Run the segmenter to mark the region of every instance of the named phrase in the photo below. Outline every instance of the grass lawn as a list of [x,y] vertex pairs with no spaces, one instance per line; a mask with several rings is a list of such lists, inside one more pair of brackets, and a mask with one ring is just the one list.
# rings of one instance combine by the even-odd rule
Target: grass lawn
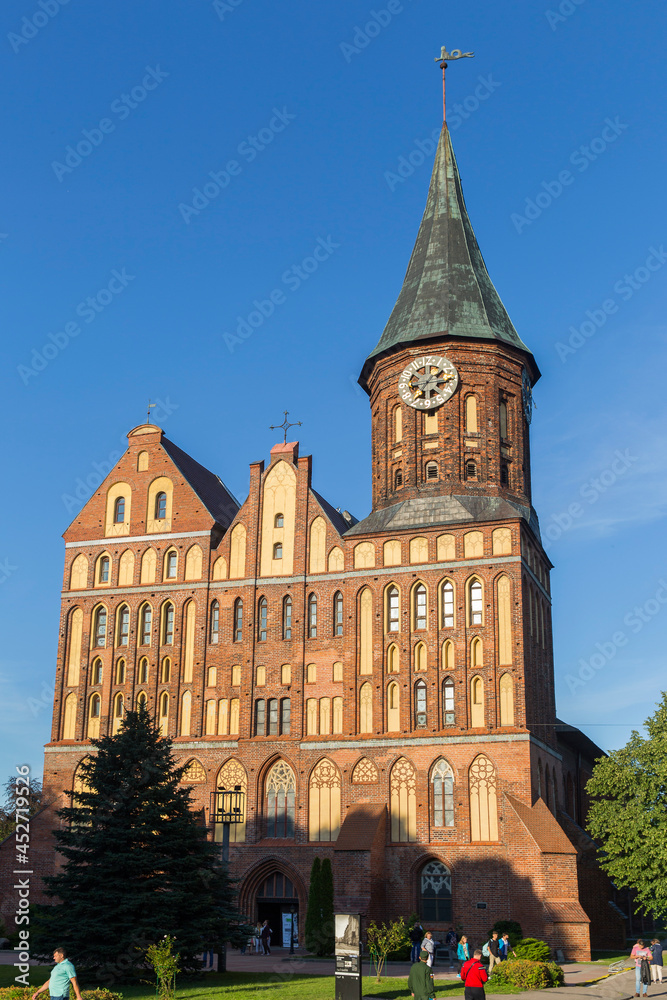
[[[629,954],[630,948],[627,951],[619,953],[616,951],[591,950],[591,963],[606,966],[614,962],[624,961],[629,965],[634,966],[634,959],[630,959]],[[663,962],[667,965],[667,952],[663,952]]]
[[[182,976],[177,982],[177,998],[188,1000],[254,1000],[334,1000],[335,992],[334,976],[285,975],[281,976],[270,973],[230,973],[223,975],[213,973],[190,980]],[[363,996],[396,1000],[408,1000],[409,996],[406,979],[386,977],[378,984],[374,977],[363,977]],[[128,1000],[154,1000],[155,992],[151,984],[139,985],[121,985],[115,988]],[[437,982],[437,997],[463,996],[463,988],[459,982]],[[51,968],[32,967],[30,973],[30,984],[41,985],[48,977]],[[0,986],[13,985],[15,971],[12,966],[0,966]],[[502,993],[520,993],[518,989],[504,987]],[[81,986],[85,989],[88,984],[82,981]],[[501,992],[494,988],[493,993]]]

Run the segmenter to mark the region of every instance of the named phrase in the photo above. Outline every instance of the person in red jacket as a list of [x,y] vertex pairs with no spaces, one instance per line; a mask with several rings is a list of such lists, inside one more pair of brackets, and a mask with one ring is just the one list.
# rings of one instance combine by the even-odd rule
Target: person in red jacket
[[464,986],[464,994],[465,1000],[485,1000],[484,984],[488,981],[488,975],[486,969],[481,961],[482,955],[482,951],[478,948],[474,953],[473,958],[467,961],[463,966],[460,973],[462,982]]

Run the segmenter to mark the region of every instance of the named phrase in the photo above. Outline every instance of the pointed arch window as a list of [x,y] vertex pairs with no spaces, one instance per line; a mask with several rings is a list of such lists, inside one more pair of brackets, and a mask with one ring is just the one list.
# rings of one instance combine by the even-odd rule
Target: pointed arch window
[[400,691],[397,682],[393,682],[388,685],[387,692],[387,732],[400,732]]
[[159,726],[161,735],[166,736],[168,733],[169,709],[169,696],[167,692],[163,692],[160,697],[159,708]]
[[155,520],[161,520],[166,518],[167,506],[167,496],[166,492],[161,491],[156,494],[155,501]]
[[312,592],[308,599],[308,632],[309,638],[313,638],[317,637],[317,596]]
[[499,682],[500,704],[500,726],[514,726],[514,686],[512,676],[508,673],[504,673],[501,677]]
[[124,712],[124,698],[123,694],[119,692],[115,696],[113,704],[112,735],[116,735],[119,731],[123,722]]
[[425,644],[421,642],[415,647],[414,656],[414,668],[415,672],[419,672],[426,671],[428,663],[427,658],[427,650]]
[[399,673],[399,653],[398,648],[393,642],[387,650],[387,673]]
[[241,598],[237,598],[234,603],[234,642],[241,642],[243,637],[243,602]]
[[97,685],[102,683],[103,673],[103,667],[101,659],[97,658],[93,661],[91,672],[91,685]]
[[333,632],[334,636],[343,636],[343,596],[341,592],[337,591],[334,596],[333,609]]
[[166,562],[165,575],[166,579],[175,579],[177,575],[177,566],[178,556],[176,550],[170,549],[166,556]]
[[99,737],[101,716],[101,699],[99,694],[95,693],[90,697],[89,708],[89,713],[87,731],[88,738],[94,739]]
[[333,842],[337,839],[341,822],[341,778],[337,767],[329,760],[325,758],[318,763],[311,773],[309,784],[309,841],[314,842]]
[[93,630],[94,647],[104,647],[106,643],[107,615],[107,611],[105,607],[101,605],[94,611]]
[[295,801],[296,783],[294,773],[290,767],[283,761],[278,761],[270,770],[266,780],[265,805],[266,827],[266,837],[271,838],[294,838],[295,814]]
[[146,693],[142,691],[138,694],[137,699],[137,711],[148,711],[148,706],[147,697]]
[[455,723],[455,686],[452,678],[448,677],[443,681],[442,690],[443,714],[444,726],[453,726]]
[[283,640],[291,640],[292,636],[292,600],[291,596],[286,596],[283,600],[283,611],[282,628]]
[[[235,759],[230,759],[220,769],[217,779],[217,787],[218,791],[227,790],[237,790],[247,793],[247,774],[241,762]],[[241,821],[230,825],[230,843],[244,843],[246,838],[246,816],[245,812],[247,796],[243,795],[241,799]],[[223,829],[222,824],[216,824],[214,836],[217,843],[223,840]]]
[[442,670],[453,670],[455,666],[455,648],[452,640],[447,640],[443,643],[442,650]]
[[142,684],[147,683],[148,679],[148,660],[146,657],[142,657],[139,662],[138,671],[138,683]]
[[372,687],[370,683],[366,682],[361,686],[359,697],[360,727],[360,733],[373,733],[373,716],[372,693]]
[[404,756],[396,762],[391,771],[390,784],[391,840],[395,842],[413,842],[417,841],[416,816],[416,775],[415,768]]
[[452,899],[451,876],[450,870],[442,863],[438,861],[430,861],[422,869],[420,879],[420,912],[426,922],[440,922],[449,923],[452,919]]
[[164,607],[163,612],[163,633],[162,640],[163,644],[173,644],[174,632],[174,606],[171,602],[167,602]]
[[479,637],[475,637],[471,642],[470,657],[470,661],[471,667],[476,668],[483,666],[483,645],[482,641]]
[[446,628],[454,627],[455,623],[455,614],[454,587],[452,582],[448,580],[443,583],[441,594],[442,596],[442,626]]
[[497,788],[497,783],[495,767],[487,757],[482,754],[475,759],[470,766],[469,775],[470,814],[471,820],[471,841],[498,841]]
[[257,637],[258,641],[265,642],[267,638],[267,624],[268,606],[266,597],[261,597],[258,604],[258,614]]
[[111,565],[109,556],[104,555],[99,559],[98,570],[98,582],[101,584],[108,584],[110,581],[110,565]]
[[419,679],[414,686],[414,694],[415,728],[426,728],[427,724],[427,691],[425,682]]
[[144,604],[141,609],[140,614],[140,645],[150,645],[151,641],[152,619],[152,607],[148,604]]
[[170,683],[171,675],[171,659],[168,657],[164,657],[162,661],[161,668],[160,679],[161,683]]
[[115,681],[116,685],[121,685],[125,684],[126,676],[126,666],[125,659],[121,658],[117,661],[116,668],[116,672]]
[[483,625],[483,590],[481,582],[477,579],[473,579],[469,587],[469,625]]
[[440,759],[434,766],[431,777],[432,793],[432,820],[434,827],[454,827],[454,788],[453,773],[451,767],[444,759]]
[[479,675],[472,678],[470,687],[471,697],[471,728],[483,728],[485,724],[484,684],[483,680]]
[[217,644],[219,641],[219,625],[220,609],[218,600],[214,600],[211,605],[210,628],[210,640],[211,644]]
[[130,610],[127,605],[122,605],[118,612],[118,629],[117,644],[120,646],[127,646],[129,642]]
[[125,497],[120,496],[115,499],[114,506],[113,519],[115,524],[123,523],[125,519]]
[[394,585],[388,587],[386,598],[387,606],[386,610],[387,620],[386,632],[398,632],[400,625],[400,596],[398,588]]
[[427,594],[426,587],[420,583],[414,589],[413,594],[414,608],[413,612],[414,618],[414,630],[427,629]]

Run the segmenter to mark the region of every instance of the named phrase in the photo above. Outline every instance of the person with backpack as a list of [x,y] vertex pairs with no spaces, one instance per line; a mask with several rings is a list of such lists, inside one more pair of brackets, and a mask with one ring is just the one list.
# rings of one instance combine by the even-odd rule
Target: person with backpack
[[662,982],[663,960],[662,945],[659,939],[655,938],[651,941],[650,948],[652,954],[651,973],[652,982]]
[[449,949],[450,963],[450,968],[454,969],[454,960],[457,949],[457,936],[453,927],[450,927],[445,937],[445,946]]
[[419,954],[418,960],[412,965],[408,979],[408,988],[411,992],[412,1000],[435,1000],[435,989],[433,976],[427,963],[429,955],[428,951],[422,950]]
[[466,935],[462,935],[457,946],[457,958],[459,962],[459,977],[461,976],[461,972],[464,964],[468,962],[470,958],[468,942]]
[[410,931],[409,935],[411,943],[411,955],[410,957],[411,965],[419,961],[419,953],[421,949],[421,942],[424,936],[424,930],[418,917],[415,923]]
[[648,986],[651,980],[650,963],[653,956],[651,950],[645,946],[642,939],[638,939],[632,949],[630,957],[634,959],[635,963],[635,968],[636,990],[635,997],[639,997],[641,988],[643,984],[643,994],[647,996],[648,990]]
[[[501,963],[498,935],[498,931],[493,931],[491,937],[485,946],[485,948],[489,958],[489,973],[490,975],[495,965]],[[483,948],[483,955],[485,952]]]
[[476,949],[472,959],[468,960],[463,966],[461,970],[461,977],[464,987],[464,994],[465,1000],[485,1000],[484,984],[488,981],[488,975],[484,966],[481,961],[482,953],[481,949]]

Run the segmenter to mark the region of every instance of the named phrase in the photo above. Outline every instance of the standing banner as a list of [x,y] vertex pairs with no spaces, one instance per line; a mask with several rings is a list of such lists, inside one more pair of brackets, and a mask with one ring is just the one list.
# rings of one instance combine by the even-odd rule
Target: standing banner
[[361,918],[359,914],[335,914],[335,1000],[361,1000],[362,987],[361,970]]

